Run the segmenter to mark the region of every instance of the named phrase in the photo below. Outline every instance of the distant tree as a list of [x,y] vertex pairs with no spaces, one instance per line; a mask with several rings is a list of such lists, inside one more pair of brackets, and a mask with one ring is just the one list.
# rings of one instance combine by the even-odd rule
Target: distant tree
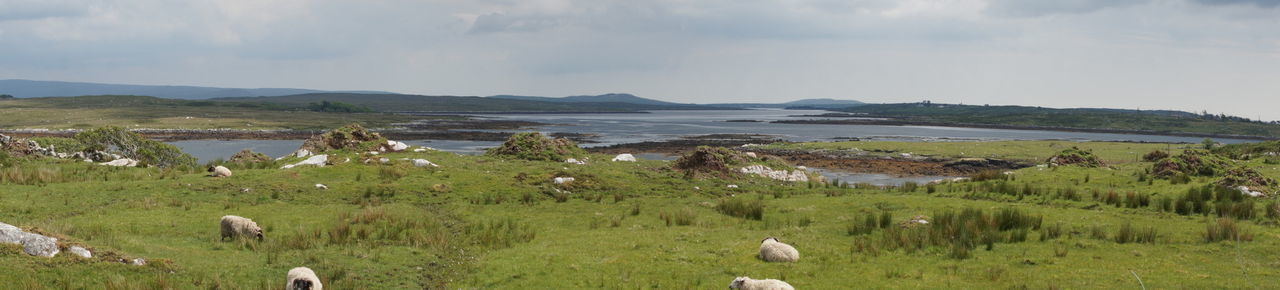
[[14,96],[6,94],[0,94],[0,99],[11,99],[15,98]]
[[350,113],[369,112],[373,112],[373,110],[367,107],[338,102],[331,102],[326,100],[319,103],[310,103],[307,109],[311,111],[320,112],[337,112]]
[[1204,138],[1201,143],[1204,147],[1204,149],[1209,150],[1213,149],[1214,145],[1216,145],[1215,141],[1209,138]]

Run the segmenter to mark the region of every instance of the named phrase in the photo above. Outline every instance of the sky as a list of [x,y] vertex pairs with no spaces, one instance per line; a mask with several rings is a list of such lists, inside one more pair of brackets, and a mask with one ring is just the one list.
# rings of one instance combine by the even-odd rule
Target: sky
[[435,95],[489,95],[504,94],[558,96],[623,92],[661,100],[691,103],[738,102],[779,102],[805,98],[837,98],[879,103],[930,101],[941,103],[1030,105],[1052,107],[1100,107],[1205,111],[1280,121],[1280,17],[1280,0],[777,0],[496,0],[344,1],[322,0],[0,0],[0,78],[138,84],[237,87],[285,87],[336,90],[376,90]]

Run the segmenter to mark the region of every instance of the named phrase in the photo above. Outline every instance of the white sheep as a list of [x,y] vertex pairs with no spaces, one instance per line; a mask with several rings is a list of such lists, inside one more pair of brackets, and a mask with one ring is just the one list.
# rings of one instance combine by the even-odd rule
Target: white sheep
[[793,247],[779,241],[773,237],[766,237],[761,243],[759,251],[759,258],[768,262],[796,262],[799,258],[799,252]]
[[315,183],[315,188],[325,190],[329,189],[326,185],[317,183],[316,185]]
[[261,228],[255,222],[250,219],[238,216],[229,215],[221,217],[221,240],[231,237],[242,236],[253,237],[259,240],[263,240],[263,233]]
[[232,176],[232,171],[227,168],[223,166],[216,166],[208,168],[208,172],[213,173],[209,176],[214,177],[228,177]]
[[759,280],[748,278],[750,277],[737,277],[730,283],[729,288],[732,289],[759,290],[794,290],[795,288],[786,282],[774,279],[765,279]]
[[313,270],[306,267],[297,267],[290,270],[287,275],[287,279],[286,290],[322,290],[323,288],[322,283]]

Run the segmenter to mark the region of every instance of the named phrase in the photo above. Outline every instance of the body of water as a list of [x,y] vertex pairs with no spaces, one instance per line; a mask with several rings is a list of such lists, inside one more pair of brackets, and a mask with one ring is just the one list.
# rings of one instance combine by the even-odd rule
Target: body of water
[[[535,128],[545,133],[560,132],[594,134],[600,143],[584,144],[585,147],[675,139],[685,136],[715,134],[765,134],[791,141],[830,141],[836,138],[858,138],[866,140],[941,141],[1046,140],[1095,141],[1182,142],[1192,143],[1199,142],[1203,138],[1167,136],[995,129],[918,126],[833,125],[811,124],[775,124],[767,122],[777,120],[812,119],[816,117],[790,117],[794,115],[815,115],[829,112],[817,110],[762,109],[758,110],[670,111],[656,111],[645,114],[510,114],[480,115],[479,118],[532,121],[552,124]],[[169,142],[204,162],[225,158],[245,148],[274,157],[284,156],[296,150],[303,140],[189,140]],[[829,179],[837,179],[851,183],[864,182],[879,185],[900,184],[904,182],[927,182],[945,177],[897,177],[879,174],[857,174],[835,171],[817,170]],[[424,146],[462,154],[481,154],[485,148],[497,146],[502,142],[490,141],[419,140],[398,140],[414,146]],[[673,156],[657,154],[637,154],[642,159],[672,160]],[[1219,142],[1232,143],[1249,142],[1249,140],[1214,139]],[[725,122],[728,120],[756,120],[761,122]]]

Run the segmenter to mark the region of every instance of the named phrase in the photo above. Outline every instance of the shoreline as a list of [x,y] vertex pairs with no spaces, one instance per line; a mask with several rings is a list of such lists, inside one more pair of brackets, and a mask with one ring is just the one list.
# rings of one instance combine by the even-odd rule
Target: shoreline
[[1065,132],[1122,134],[1129,135],[1145,135],[1179,137],[1195,137],[1252,140],[1265,141],[1280,140],[1280,137],[1202,133],[1180,132],[1164,132],[1141,130],[1111,129],[1040,126],[957,123],[918,121],[850,119],[844,120],[827,120],[812,119],[808,120],[779,120],[769,122],[779,124],[806,124],[829,125],[868,125],[891,126],[928,126],[962,128],[1000,129],[1011,130],[1031,130]]

